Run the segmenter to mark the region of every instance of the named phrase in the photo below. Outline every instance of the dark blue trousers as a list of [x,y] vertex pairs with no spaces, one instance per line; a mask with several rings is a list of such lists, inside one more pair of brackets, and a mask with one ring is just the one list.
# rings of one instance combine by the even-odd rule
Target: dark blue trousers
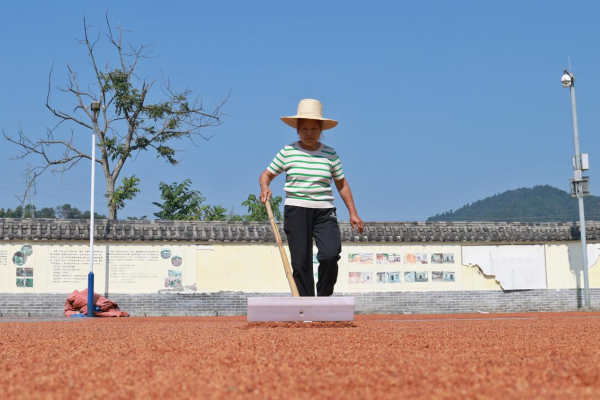
[[317,296],[329,296],[333,293],[338,274],[338,263],[341,251],[341,237],[336,214],[336,208],[321,209],[317,208],[309,208],[285,205],[284,210],[284,227],[290,251],[293,274],[300,296],[315,296],[315,285],[313,271],[313,238],[318,249],[317,258],[319,262],[318,272]]

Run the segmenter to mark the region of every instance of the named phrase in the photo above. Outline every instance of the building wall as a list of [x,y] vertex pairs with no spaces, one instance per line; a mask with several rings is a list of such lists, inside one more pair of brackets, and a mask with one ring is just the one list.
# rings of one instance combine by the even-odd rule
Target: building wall
[[[101,293],[157,293],[167,291],[194,291],[206,293],[225,291],[255,293],[289,293],[289,289],[276,243],[170,242],[132,243],[99,242],[95,247],[95,289]],[[465,265],[461,257],[470,245],[447,243],[344,243],[340,261],[336,293],[420,292],[485,290],[502,291],[509,283],[487,273],[485,268],[477,265]],[[89,268],[89,246],[86,242],[63,241],[32,242],[12,241],[0,243],[0,293],[68,293],[86,288]],[[543,246],[544,289],[574,289],[583,287],[580,244],[575,242],[555,242],[535,245],[526,244],[518,249]],[[600,288],[600,270],[597,259],[590,259],[590,287]],[[509,256],[499,268],[509,268],[516,275],[526,270],[518,257],[512,261]],[[423,283],[411,278],[411,273],[427,273]],[[486,243],[485,249],[502,249],[505,245],[501,243]],[[316,275],[318,264],[315,258],[313,266]]]
[[[410,244],[360,244],[346,243],[343,247],[336,291],[343,293],[387,292],[402,291],[503,290],[501,283],[492,275],[487,275],[476,265],[463,265],[461,257],[464,246],[452,244],[426,244],[417,246]],[[215,244],[208,246],[211,250],[200,250],[197,254],[197,262],[198,290],[204,292],[231,291],[254,292],[289,292],[289,287],[284,274],[278,249],[275,244]],[[563,243],[544,243],[546,278],[546,289],[574,289],[583,287],[583,276],[581,268],[581,248],[579,243]],[[600,288],[600,267],[595,267],[600,261],[590,259],[589,279],[591,287]],[[377,273],[401,272],[400,283],[377,283]],[[402,258],[402,264],[377,264],[377,254],[399,254]],[[423,271],[428,273],[428,282],[407,282],[404,278],[404,273],[411,271],[419,272]],[[350,272],[373,273],[372,283],[350,283]],[[431,254],[454,254],[454,263],[431,264]],[[452,272],[456,275],[453,282],[433,281],[432,276],[433,271]],[[409,264],[406,259],[407,254],[424,254],[428,255],[429,262],[425,264]],[[373,261],[362,263],[349,262],[350,254],[367,254],[373,256]],[[314,269],[316,274],[316,263]]]

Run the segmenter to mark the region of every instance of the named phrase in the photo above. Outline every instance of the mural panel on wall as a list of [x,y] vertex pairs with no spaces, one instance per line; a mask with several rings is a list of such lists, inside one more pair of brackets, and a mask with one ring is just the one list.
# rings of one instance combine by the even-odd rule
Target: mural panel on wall
[[[433,253],[415,252],[410,250],[406,252],[374,252],[348,253],[349,281],[353,288],[360,290],[360,284],[375,283],[375,289],[382,288],[393,289],[387,284],[409,283],[423,283],[430,282],[429,277],[430,272],[421,270],[401,271],[391,271],[387,268],[396,266],[414,269],[419,265],[438,264],[455,264],[455,253]],[[456,271],[438,270],[432,272],[431,282],[455,282]],[[373,271],[363,271],[370,266]]]
[[[95,291],[99,293],[151,293],[167,289],[182,289],[186,273],[186,264],[192,270],[190,278],[194,281],[188,285],[195,284],[195,273],[196,253],[193,245],[162,246],[154,244],[110,244],[98,243],[94,248],[94,261]],[[0,244],[0,264],[2,275],[7,278],[4,282],[3,290],[17,293],[25,291],[59,293],[66,293],[87,288],[90,263],[90,252],[88,243],[77,243],[69,244],[58,242],[36,243]],[[187,252],[188,247],[193,250]]]

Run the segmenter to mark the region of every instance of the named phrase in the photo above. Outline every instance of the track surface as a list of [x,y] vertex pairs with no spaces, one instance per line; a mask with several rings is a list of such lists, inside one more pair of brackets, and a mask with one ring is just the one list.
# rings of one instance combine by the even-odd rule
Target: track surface
[[383,315],[357,316],[356,323],[248,324],[243,317],[195,317],[135,318],[81,320],[75,323],[55,322],[9,322],[0,324],[0,399],[71,398],[139,399],[158,398],[267,398],[291,400],[296,398],[345,399],[408,399],[415,398],[438,399],[472,398],[481,399],[542,399],[600,398],[600,313],[531,314],[419,315]]

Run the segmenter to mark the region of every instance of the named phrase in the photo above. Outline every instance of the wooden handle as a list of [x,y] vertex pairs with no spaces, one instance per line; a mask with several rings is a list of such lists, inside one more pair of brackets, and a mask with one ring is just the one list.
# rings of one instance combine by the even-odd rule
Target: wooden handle
[[265,204],[273,231],[277,242],[283,263],[286,276],[292,293],[293,297],[299,297],[299,293],[295,282],[293,276],[291,268],[286,254],[283,245],[279,230],[274,218],[269,199]]

